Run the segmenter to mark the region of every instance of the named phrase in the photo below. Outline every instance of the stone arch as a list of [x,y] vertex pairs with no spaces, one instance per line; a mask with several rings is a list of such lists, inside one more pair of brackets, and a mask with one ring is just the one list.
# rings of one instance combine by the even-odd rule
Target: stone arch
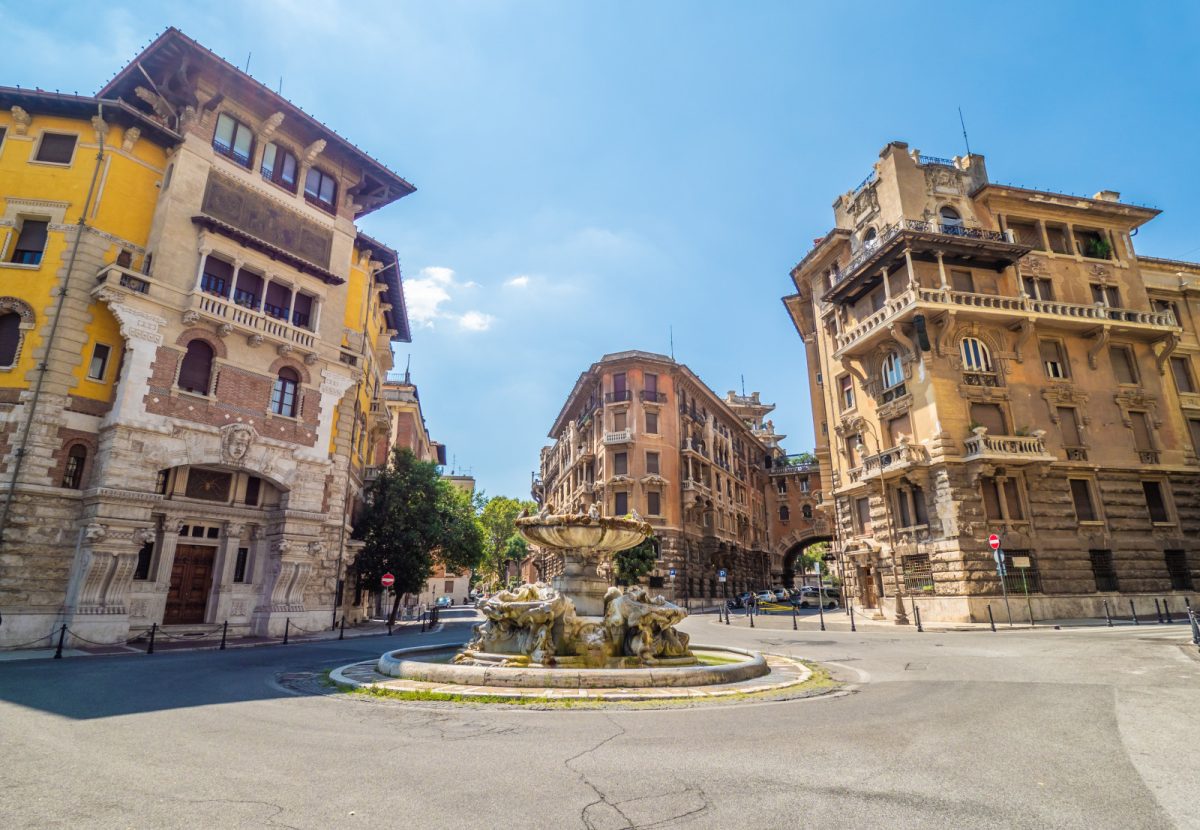
[[271,377],[275,377],[282,368],[289,368],[297,372],[303,384],[308,385],[312,384],[311,376],[307,368],[303,362],[286,356],[281,356],[274,361],[269,368],[268,373]]
[[781,577],[784,588],[794,588],[794,576],[796,563],[801,553],[814,544],[821,542],[832,542],[833,536],[806,528],[796,530],[785,537],[775,546],[772,559],[777,557],[782,561]]
[[227,359],[227,350],[223,341],[212,332],[204,328],[198,327],[191,327],[183,331],[175,340],[175,344],[185,349],[190,342],[197,339],[202,340],[212,348],[215,356],[221,359]]
[[10,296],[1,296],[0,301],[0,314],[14,313],[20,318],[17,327],[17,340],[11,364],[0,368],[5,369],[15,368],[21,361],[28,333],[34,329],[36,324],[36,315],[32,307],[24,300]]

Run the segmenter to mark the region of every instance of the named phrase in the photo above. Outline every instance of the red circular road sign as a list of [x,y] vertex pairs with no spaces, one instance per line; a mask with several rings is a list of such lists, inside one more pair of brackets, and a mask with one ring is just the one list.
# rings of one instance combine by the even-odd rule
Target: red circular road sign
[[395,576],[389,572],[384,574],[381,578],[381,582],[382,586],[386,588],[392,586],[395,582]]
[[995,550],[999,549],[1001,542],[1000,537],[995,534],[991,534],[988,538],[988,542],[991,548],[991,549]]

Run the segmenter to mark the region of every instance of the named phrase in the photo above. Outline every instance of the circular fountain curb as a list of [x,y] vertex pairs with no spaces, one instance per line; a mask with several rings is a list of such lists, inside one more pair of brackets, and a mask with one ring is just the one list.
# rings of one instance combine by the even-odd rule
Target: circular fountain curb
[[[742,663],[712,666],[630,670],[590,670],[595,673],[626,680],[636,671],[640,685],[618,682],[607,685],[595,685],[596,677],[580,678],[574,686],[547,686],[544,678],[533,678],[536,673],[560,672],[564,676],[581,675],[581,670],[529,669],[421,664],[427,668],[471,670],[461,682],[394,677],[377,671],[381,663],[389,667],[415,663],[409,656],[445,652],[453,647],[433,646],[397,650],[386,654],[379,661],[366,661],[335,669],[330,676],[335,683],[356,688],[373,688],[404,693],[433,693],[469,701],[474,698],[540,699],[550,702],[567,700],[588,701],[660,701],[709,699],[768,692],[779,692],[805,683],[813,672],[797,660],[779,655],[766,655],[730,647],[697,645],[695,651],[733,653],[751,658]],[[497,685],[487,681],[498,672],[530,674],[528,683],[524,678],[519,684]],[[677,675],[673,686],[669,681],[669,672],[693,671],[695,678],[713,681],[681,686]],[[456,675],[438,673],[439,679]]]

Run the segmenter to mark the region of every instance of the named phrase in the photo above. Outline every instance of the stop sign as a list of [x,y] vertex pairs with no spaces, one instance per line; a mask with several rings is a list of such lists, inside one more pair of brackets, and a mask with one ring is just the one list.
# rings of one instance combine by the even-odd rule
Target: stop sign
[[387,588],[392,586],[395,582],[395,576],[389,572],[384,574],[381,578],[381,583],[383,587]]
[[988,542],[991,549],[996,550],[1000,547],[1001,540],[999,536],[995,534],[991,534],[988,538]]

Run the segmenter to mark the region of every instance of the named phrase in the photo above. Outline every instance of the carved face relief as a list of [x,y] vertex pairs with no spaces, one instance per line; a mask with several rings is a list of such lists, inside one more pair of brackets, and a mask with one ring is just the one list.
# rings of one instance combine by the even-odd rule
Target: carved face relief
[[224,428],[222,438],[222,454],[226,461],[236,463],[242,461],[248,452],[256,436],[254,429],[246,424],[234,424]]

